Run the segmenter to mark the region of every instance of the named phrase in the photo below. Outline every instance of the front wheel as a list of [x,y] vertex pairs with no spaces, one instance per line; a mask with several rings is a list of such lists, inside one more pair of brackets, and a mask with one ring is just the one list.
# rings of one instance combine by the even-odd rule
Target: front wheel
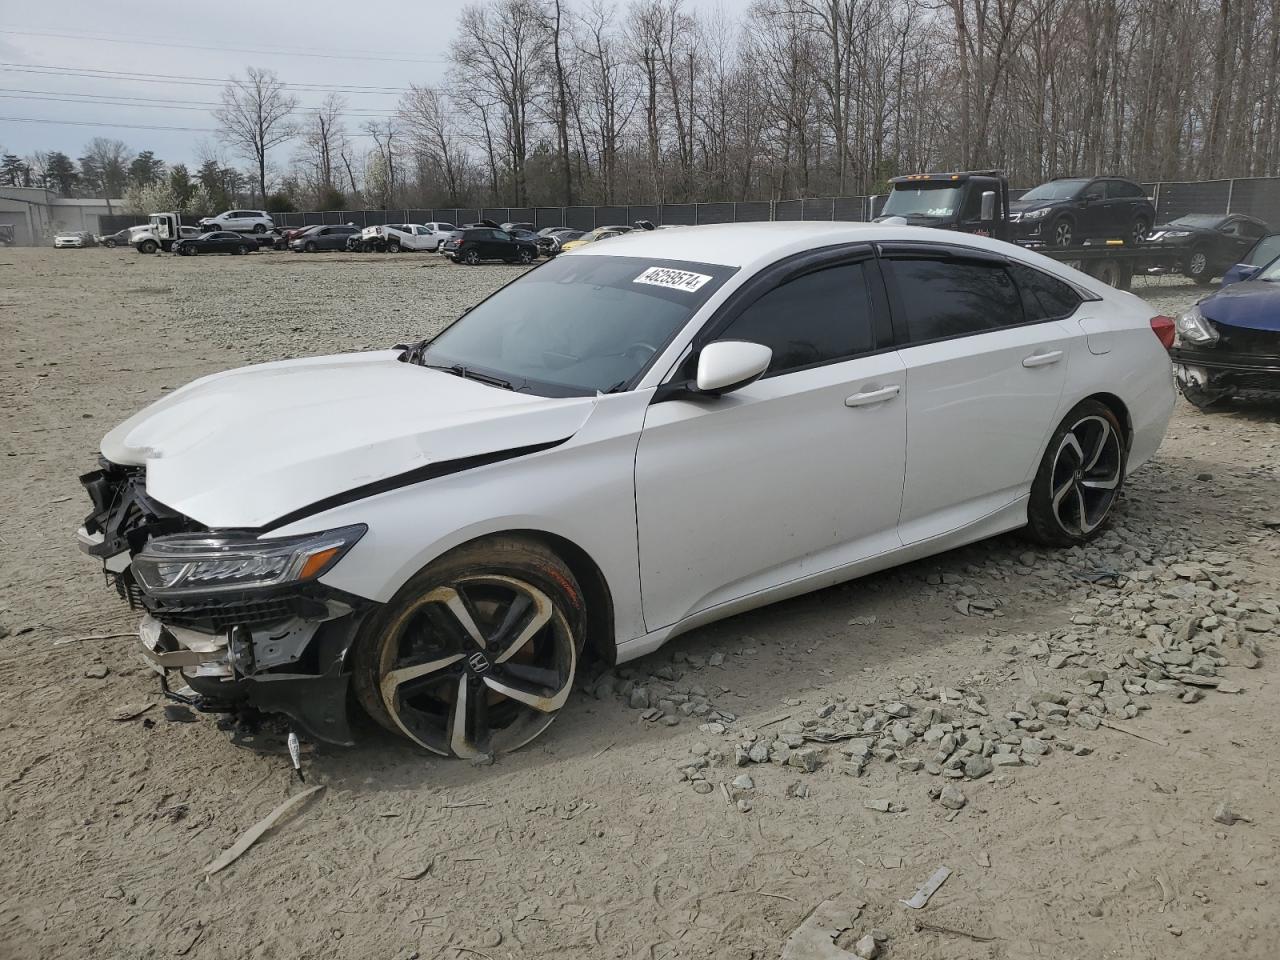
[[1131,245],[1140,245],[1146,238],[1150,229],[1150,223],[1144,216],[1137,216],[1133,222],[1128,240]]
[[107,248],[113,248],[116,246],[116,242],[113,240],[103,240],[103,246]]
[[1050,232],[1052,243],[1055,247],[1070,247],[1073,243],[1074,239],[1074,230],[1072,222],[1069,219],[1063,218],[1057,221],[1052,227]]
[[1047,546],[1070,546],[1086,542],[1099,534],[1109,516],[1123,485],[1128,446],[1124,428],[1110,408],[1095,400],[1085,400],[1075,406],[1053,433],[1032,485],[1028,511],[1028,531],[1035,540]]
[[1212,284],[1212,272],[1206,251],[1202,250],[1194,250],[1187,259],[1185,274],[1199,285],[1207,286]]
[[518,262],[523,265],[528,265],[533,261],[534,255],[526,248],[521,248],[518,255]]
[[585,604],[573,572],[552,552],[533,540],[501,537],[458,548],[417,573],[363,629],[357,639],[353,665],[354,690],[363,707],[377,722],[436,754],[468,758],[512,751],[532,741],[549,726],[569,697],[585,637]]
[[317,245],[312,241],[308,241],[304,246],[304,250],[309,253],[313,253],[317,252]]
[[401,245],[398,240],[389,241],[386,247],[386,251],[390,253],[401,253]]
[[140,244],[138,248],[140,253],[149,254],[153,254],[158,250],[158,245],[155,241],[148,240]]

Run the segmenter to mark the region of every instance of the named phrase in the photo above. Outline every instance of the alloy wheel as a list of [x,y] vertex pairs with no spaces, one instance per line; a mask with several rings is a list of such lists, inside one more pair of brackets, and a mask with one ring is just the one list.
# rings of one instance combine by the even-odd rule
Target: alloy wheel
[[392,720],[405,735],[434,753],[468,758],[514,750],[534,739],[552,722],[571,692],[576,668],[576,647],[566,618],[547,594],[523,579],[494,574],[463,578],[427,591],[389,626],[381,647],[378,668],[379,695]]
[[1190,258],[1188,266],[1189,272],[1192,277],[1198,277],[1204,274],[1207,268],[1207,255],[1202,251],[1195,251]]
[[1145,240],[1149,229],[1147,222],[1142,218],[1137,218],[1134,222],[1131,237],[1133,243],[1138,244]]
[[1122,441],[1108,421],[1100,416],[1091,415],[1081,419],[1066,431],[1056,453],[1051,480],[1052,510],[1063,530],[1074,535],[1085,535],[1097,528],[1107,517],[1115,501],[1122,477],[1124,459]]
[[1054,242],[1056,246],[1063,247],[1067,247],[1071,245],[1073,238],[1073,232],[1071,222],[1064,220],[1057,223],[1054,230]]

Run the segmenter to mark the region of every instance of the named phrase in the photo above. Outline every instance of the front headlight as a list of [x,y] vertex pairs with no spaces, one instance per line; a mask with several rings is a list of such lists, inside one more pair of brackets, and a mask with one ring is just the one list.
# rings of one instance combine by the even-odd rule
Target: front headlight
[[179,534],[151,539],[133,561],[134,575],[148,594],[159,597],[275,587],[283,584],[313,580],[334,566],[368,529],[362,524],[318,533],[262,540],[245,534]]
[[1179,316],[1175,325],[1179,340],[1203,346],[1211,346],[1219,340],[1219,334],[1215,327],[1203,315],[1197,305]]
[[1022,220],[1037,220],[1042,219],[1051,213],[1051,208],[1040,208],[1024,212],[1022,215]]
[[1191,231],[1186,231],[1171,230],[1162,232],[1162,237],[1166,239],[1176,239],[1185,238],[1191,236]]

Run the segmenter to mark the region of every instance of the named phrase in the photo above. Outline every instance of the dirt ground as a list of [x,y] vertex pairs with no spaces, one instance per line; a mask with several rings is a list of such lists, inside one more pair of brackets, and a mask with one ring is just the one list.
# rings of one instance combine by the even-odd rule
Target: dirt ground
[[[790,933],[824,900],[835,898],[847,944],[877,929],[883,958],[1275,958],[1280,935],[1279,687],[1276,674],[1280,535],[1265,523],[1280,516],[1280,407],[1237,405],[1207,416],[1181,402],[1158,460],[1131,478],[1112,532],[1090,550],[1040,555],[1011,535],[703,628],[579,693],[541,741],[488,767],[439,760],[365,727],[360,748],[307,754],[308,783],[327,787],[224,871],[206,878],[202,868],[299,786],[285,758],[237,747],[213,720],[167,722],[154,678],[132,654],[135,619],[72,541],[88,506],[76,477],[93,466],[99,436],[127,414],[195,376],[245,362],[387,344],[424,335],[517,271],[513,267],[459,268],[429,256],[263,254],[244,258],[144,258],[130,251],[0,251],[0,607],[0,958],[154,958],[778,958]],[[918,719],[936,706],[973,734],[992,718],[1015,717],[1023,761],[971,780],[931,775],[932,748],[878,746],[860,776],[839,731],[872,725],[894,699]],[[1123,651],[1158,643],[1191,612],[1213,645],[1198,653],[1221,688],[1190,704],[1195,688],[1131,678],[1088,698],[1089,667],[1125,672]],[[642,720],[631,687],[665,685],[674,726]],[[1199,291],[1178,279],[1140,289],[1164,313],[1191,304]],[[781,763],[787,749],[830,724],[836,741],[816,747],[817,770]],[[922,911],[901,904],[942,864],[953,873]],[[1044,714],[1054,691],[1073,713],[1105,712],[1096,730]],[[964,807],[952,810],[929,796],[945,783],[964,792]],[[773,744],[773,762],[735,761],[753,742]],[[684,716],[673,704],[711,703],[711,714]],[[1230,825],[1212,818],[1223,801],[1241,818]],[[110,719],[125,706],[150,709],[127,721]]]

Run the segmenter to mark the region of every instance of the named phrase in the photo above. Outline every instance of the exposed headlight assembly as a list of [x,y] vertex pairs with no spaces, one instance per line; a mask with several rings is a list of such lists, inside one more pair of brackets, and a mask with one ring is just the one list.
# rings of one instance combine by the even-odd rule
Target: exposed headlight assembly
[[1189,343],[1205,346],[1211,346],[1219,341],[1219,334],[1216,328],[1203,315],[1197,305],[1179,316],[1176,321],[1176,330],[1180,340]]
[[318,533],[262,540],[247,534],[222,535],[201,533],[179,534],[151,539],[133,561],[134,575],[148,594],[160,598],[275,587],[285,584],[313,580],[334,566],[341,558],[368,531],[365,525],[355,525]]

